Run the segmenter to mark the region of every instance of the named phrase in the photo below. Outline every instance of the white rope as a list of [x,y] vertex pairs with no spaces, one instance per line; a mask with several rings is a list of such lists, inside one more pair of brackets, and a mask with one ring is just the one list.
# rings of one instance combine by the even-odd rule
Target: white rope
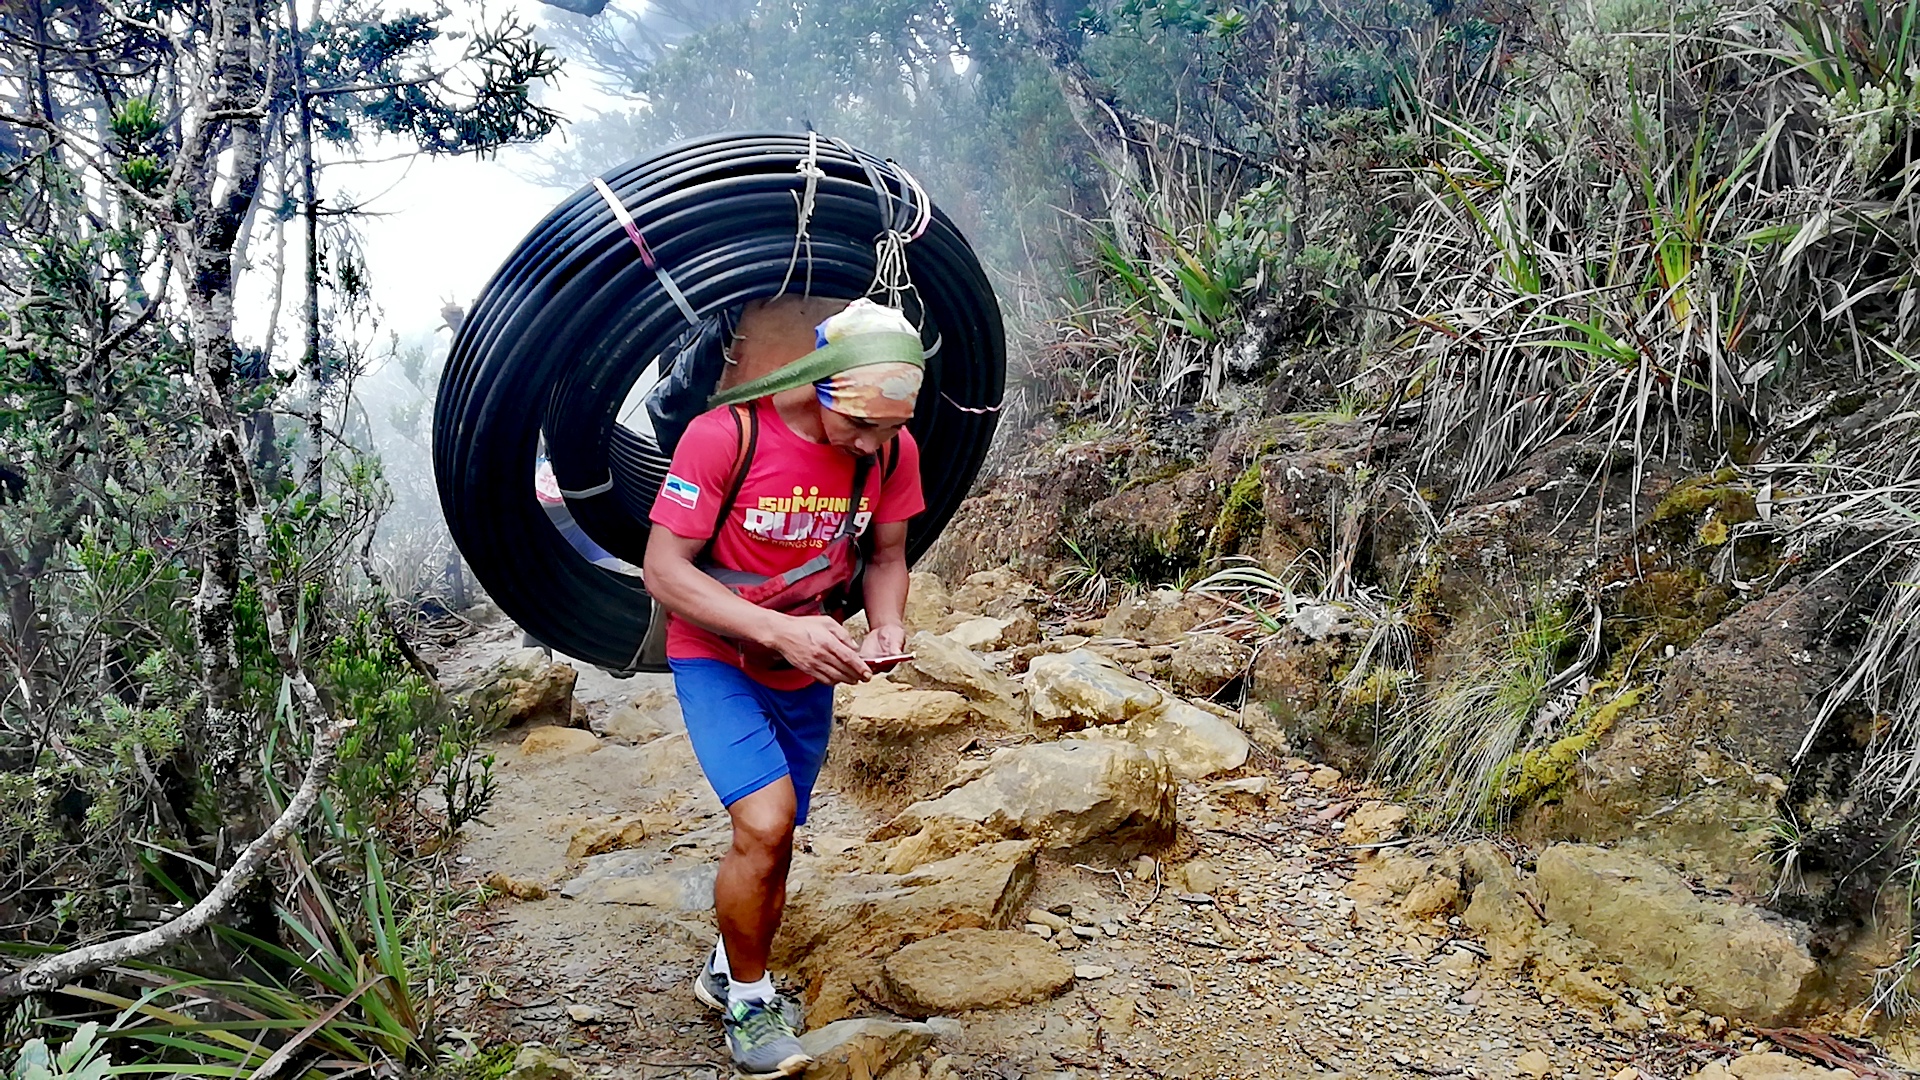
[[818,134],[809,130],[809,150],[796,168],[805,179],[803,192],[794,192],[797,214],[797,225],[794,243],[788,267],[777,296],[785,294],[792,279],[803,245],[807,256],[807,275],[803,295],[810,298],[813,261],[810,232],[810,220],[814,211],[818,182],[826,176],[818,163]]

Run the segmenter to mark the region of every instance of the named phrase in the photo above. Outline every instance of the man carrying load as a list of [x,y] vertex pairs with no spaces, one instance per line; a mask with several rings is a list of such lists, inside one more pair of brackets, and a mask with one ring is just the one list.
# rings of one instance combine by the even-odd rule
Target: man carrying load
[[[874,671],[867,661],[903,652],[908,576],[905,549],[908,520],[924,509],[917,445],[904,427],[913,414],[924,368],[919,334],[901,312],[860,299],[811,328],[794,318],[809,302],[785,297],[754,306],[743,319],[733,360],[774,371],[723,392],[680,438],[654,510],[644,569],[647,591],[671,613],[665,649],[695,755],[732,820],[732,841],[715,878],[715,907],[721,938],[694,986],[701,1000],[720,1010],[736,1070],[748,1077],[790,1076],[811,1062],[799,1044],[800,1008],[774,992],[766,964],[783,909],[795,826],[805,821],[812,789],[825,756],[832,719],[833,685],[866,681]],[[840,623],[857,580],[872,629],[857,646]]]

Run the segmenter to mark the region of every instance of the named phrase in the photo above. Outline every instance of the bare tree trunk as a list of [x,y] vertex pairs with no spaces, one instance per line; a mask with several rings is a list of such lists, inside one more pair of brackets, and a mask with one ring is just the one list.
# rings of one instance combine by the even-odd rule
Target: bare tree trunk
[[[238,478],[246,463],[235,459],[238,436],[228,397],[234,362],[234,249],[240,228],[258,192],[264,155],[264,80],[255,53],[263,44],[257,0],[220,0],[214,10],[212,86],[183,149],[183,192],[193,212],[174,231],[186,273],[196,395],[208,437],[200,465],[202,532],[200,580],[193,607],[203,697],[196,735],[206,764],[227,782],[220,784],[223,822],[250,835],[258,833],[257,800],[248,797],[257,735],[241,704],[241,670],[234,610],[240,582]],[[224,184],[219,183],[223,156],[227,166]]]
[[298,109],[298,148],[304,200],[305,250],[305,348],[302,365],[308,377],[312,393],[307,420],[309,455],[301,485],[315,497],[322,492],[326,442],[320,347],[319,308],[319,262],[318,203],[312,147],[312,108],[304,67],[304,49],[296,0],[286,0],[292,47],[294,88]]
[[1138,143],[1118,109],[1096,89],[1095,82],[1075,50],[1045,8],[1045,0],[1018,0],[1016,7],[1021,24],[1035,48],[1054,72],[1071,115],[1092,144],[1097,160],[1108,173],[1106,195],[1108,214],[1118,244],[1125,253],[1137,257],[1145,254],[1145,214],[1138,195],[1143,189],[1143,172],[1136,149]]

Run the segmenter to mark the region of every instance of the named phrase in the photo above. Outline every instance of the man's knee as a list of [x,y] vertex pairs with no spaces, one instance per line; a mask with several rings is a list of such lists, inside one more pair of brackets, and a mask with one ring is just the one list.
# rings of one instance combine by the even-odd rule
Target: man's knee
[[794,808],[790,800],[783,806],[777,801],[770,801],[749,806],[737,804],[731,810],[734,846],[749,853],[779,856],[790,851],[794,829]]

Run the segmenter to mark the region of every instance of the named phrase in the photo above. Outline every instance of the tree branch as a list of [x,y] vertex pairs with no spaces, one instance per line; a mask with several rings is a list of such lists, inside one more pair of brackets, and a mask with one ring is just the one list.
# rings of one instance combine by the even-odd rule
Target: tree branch
[[107,967],[145,956],[179,943],[207,926],[235,900],[300,824],[318,801],[321,787],[333,770],[340,741],[356,723],[351,717],[342,717],[317,731],[312,755],[297,791],[277,819],[243,851],[206,896],[177,917],[141,933],[98,943],[39,960],[0,981],[0,1002],[51,991],[74,980]]

